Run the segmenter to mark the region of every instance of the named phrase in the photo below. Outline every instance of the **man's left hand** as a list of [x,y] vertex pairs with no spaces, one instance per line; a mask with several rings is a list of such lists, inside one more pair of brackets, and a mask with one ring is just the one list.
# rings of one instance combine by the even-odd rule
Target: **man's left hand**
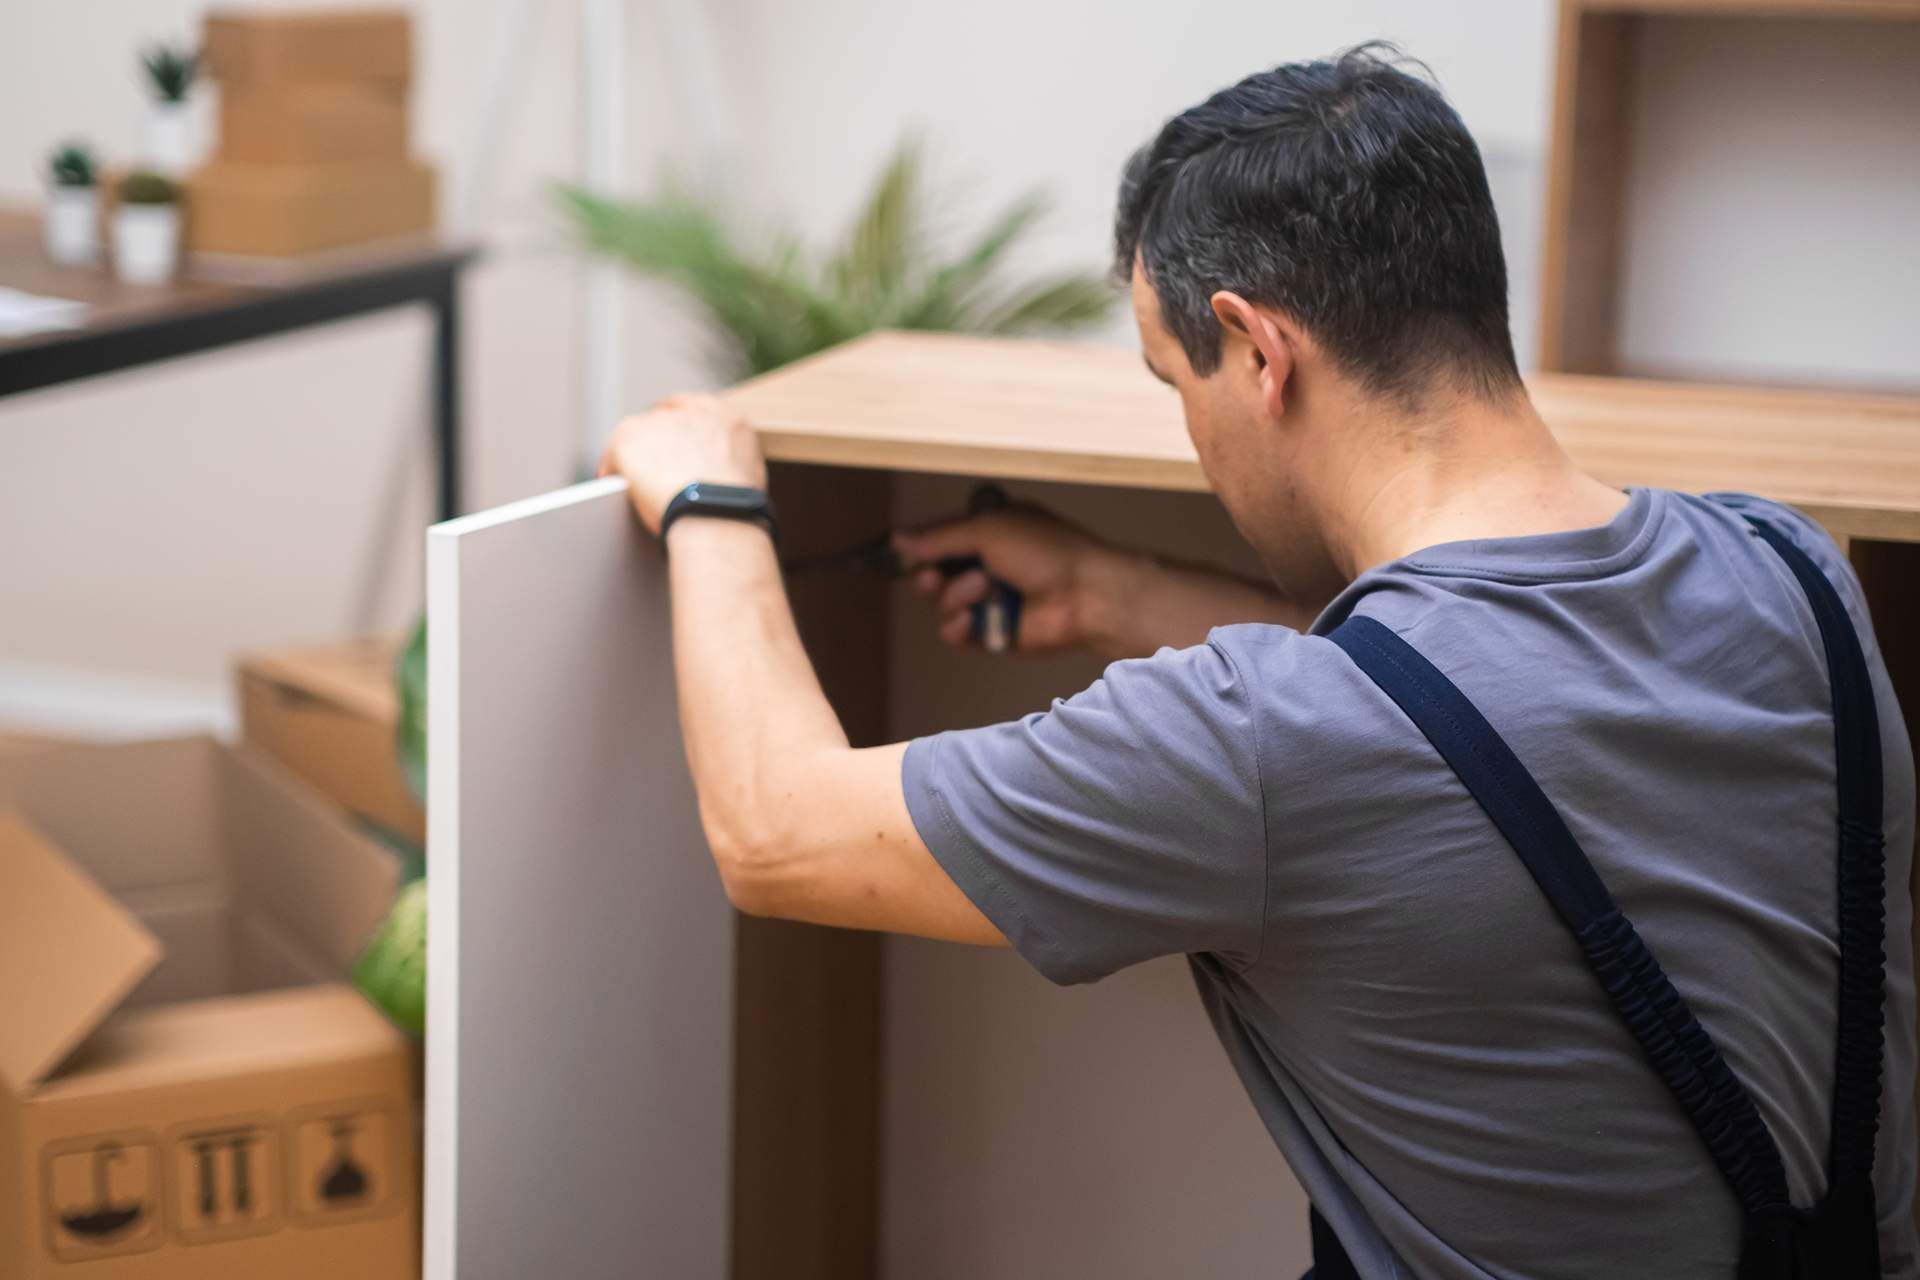
[[657,533],[662,513],[672,498],[689,484],[697,482],[765,488],[767,468],[756,436],[746,420],[713,396],[684,394],[666,397],[648,412],[623,420],[610,439],[598,465],[599,476],[619,474],[628,481],[632,504],[648,531]]

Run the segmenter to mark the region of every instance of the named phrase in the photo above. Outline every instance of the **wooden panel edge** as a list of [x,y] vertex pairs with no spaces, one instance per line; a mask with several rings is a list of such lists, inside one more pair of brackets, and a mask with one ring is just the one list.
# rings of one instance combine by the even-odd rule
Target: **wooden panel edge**
[[[735,1073],[731,1274],[737,1280],[871,1280],[878,1265],[882,942],[878,935],[740,916],[736,918]],[[810,579],[793,587],[794,612],[816,672],[854,744],[875,745],[885,733],[888,636],[888,583],[876,575],[846,574]],[[786,551],[802,555],[849,546],[889,527],[892,478],[883,472],[774,465],[770,481]]]

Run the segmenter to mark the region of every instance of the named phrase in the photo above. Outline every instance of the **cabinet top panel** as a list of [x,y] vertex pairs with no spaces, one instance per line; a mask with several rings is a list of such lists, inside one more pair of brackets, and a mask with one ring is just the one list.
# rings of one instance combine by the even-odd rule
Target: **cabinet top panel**
[[[1208,488],[1184,428],[1177,396],[1148,375],[1137,353],[1119,348],[931,334],[879,333],[744,383],[726,396],[757,428],[770,458],[781,461],[1137,488],[1198,491]],[[1920,542],[1920,397],[1721,387],[1542,373],[1528,380],[1537,408],[1579,463],[1608,483],[1692,490],[1746,490],[1799,506],[1838,534]]]
[[1860,18],[1920,18],[1920,0],[1563,0],[1563,12],[1740,17]]

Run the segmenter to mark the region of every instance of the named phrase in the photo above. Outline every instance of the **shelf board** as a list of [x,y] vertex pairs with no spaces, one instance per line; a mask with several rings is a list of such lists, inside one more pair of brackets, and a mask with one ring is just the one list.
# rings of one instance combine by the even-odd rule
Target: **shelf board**
[[[769,458],[779,461],[1164,490],[1203,491],[1208,488],[1184,429],[1178,397],[1147,374],[1136,352],[1114,348],[929,334],[879,333],[747,382],[726,397],[756,425]],[[1798,506],[1838,535],[1920,543],[1920,397],[1706,386],[1544,373],[1528,380],[1538,410],[1581,464],[1606,482],[1688,490],[1743,489]]]
[[1823,19],[1909,19],[1920,17],[1920,0],[1572,0],[1566,7],[1584,12],[1655,16],[1668,15],[1724,17],[1785,17]]

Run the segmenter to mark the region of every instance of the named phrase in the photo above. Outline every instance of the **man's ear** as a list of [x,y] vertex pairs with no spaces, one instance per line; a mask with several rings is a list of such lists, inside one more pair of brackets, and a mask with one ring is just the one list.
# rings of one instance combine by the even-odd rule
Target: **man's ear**
[[1284,415],[1294,361],[1291,335],[1272,315],[1234,292],[1222,290],[1211,295],[1210,304],[1217,319],[1230,336],[1244,339],[1244,345],[1228,341],[1228,353],[1249,361],[1247,372],[1256,379],[1260,395],[1269,414],[1276,419]]

